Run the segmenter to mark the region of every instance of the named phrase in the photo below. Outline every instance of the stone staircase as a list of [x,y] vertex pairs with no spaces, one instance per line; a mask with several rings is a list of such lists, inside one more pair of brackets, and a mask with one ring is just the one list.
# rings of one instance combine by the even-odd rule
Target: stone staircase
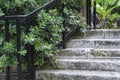
[[114,29],[106,29],[108,30],[102,29],[98,29],[100,30],[92,30],[88,31],[84,34],[80,33],[80,32],[76,34],[73,39],[69,40],[66,45],[67,48],[62,50],[61,51],[57,57],[58,64],[58,68],[60,69],[48,70],[40,70],[36,72],[36,74],[37,80],[120,80],[120,57],[119,59],[120,53],[120,30]]

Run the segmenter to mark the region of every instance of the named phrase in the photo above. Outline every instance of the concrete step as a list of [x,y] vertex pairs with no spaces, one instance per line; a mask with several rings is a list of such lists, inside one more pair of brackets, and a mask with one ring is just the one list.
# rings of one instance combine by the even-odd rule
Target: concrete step
[[44,71],[37,71],[36,74],[37,80],[120,80],[120,73],[118,72],[103,71],[95,71],[81,70],[48,70]]
[[58,65],[58,69],[60,70],[40,70],[36,71],[36,80],[120,80],[120,30],[118,29],[100,29],[96,30],[89,30],[85,33],[78,32],[73,38],[74,39],[69,40],[66,45],[66,49],[61,50],[57,57]]
[[85,33],[79,32],[72,38],[77,39],[82,39],[80,38],[84,39],[82,38],[89,39],[120,39],[120,29],[98,29],[96,30],[89,30]]
[[107,71],[120,71],[120,58],[118,59],[109,59],[105,58],[107,59],[99,58],[100,59],[96,58],[90,58],[92,59],[88,58],[90,59],[86,58],[80,59],[81,58],[77,59],[70,58],[72,59],[69,58],[65,58],[67,59],[57,59],[58,63],[58,67],[59,69],[63,69],[67,70],[65,69],[76,70],[92,70]]
[[82,58],[78,56],[57,56],[57,59],[113,59],[120,60],[120,57],[100,57],[88,58]]
[[88,58],[101,57],[120,57],[120,49],[101,49],[87,48],[68,48],[66,49],[62,49],[58,55],[59,56],[63,57],[64,56],[69,56],[67,57],[74,56],[72,57],[77,56],[81,58]]
[[71,40],[67,42],[66,47],[69,48],[98,48],[101,49],[99,48],[107,49],[112,48],[110,49],[120,48],[120,39],[71,39]]

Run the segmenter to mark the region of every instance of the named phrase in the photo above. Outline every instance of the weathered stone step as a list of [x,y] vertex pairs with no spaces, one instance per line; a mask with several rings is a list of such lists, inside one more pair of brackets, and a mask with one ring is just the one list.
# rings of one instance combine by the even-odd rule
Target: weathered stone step
[[87,48],[69,48],[65,49],[62,49],[58,55],[58,56],[62,56],[60,57],[65,56],[69,56],[67,57],[72,56],[77,56],[83,58],[88,58],[101,57],[120,57],[120,49],[101,49]]
[[69,41],[68,42],[66,45],[67,48],[98,48],[101,49],[99,48],[107,49],[112,48],[110,49],[120,48],[120,39],[73,39]]
[[94,59],[90,59],[86,58],[82,59],[72,59],[68,58],[70,59],[57,59],[58,63],[58,67],[61,69],[65,69],[76,70],[92,70],[107,71],[120,71],[120,59],[101,59],[103,58],[99,59],[101,58],[97,59],[98,58]]
[[89,30],[85,33],[78,32],[74,37],[74,39],[78,39],[82,38],[89,39],[97,39],[95,38],[100,39],[116,39],[120,38],[120,29],[98,29],[96,30]]
[[120,60],[120,57],[100,57],[88,58],[82,58],[78,56],[57,56],[57,59],[113,59]]
[[39,71],[35,72],[38,74],[36,74],[37,80],[120,80],[120,73],[118,72],[103,71],[94,71],[80,70],[48,70],[44,71]]

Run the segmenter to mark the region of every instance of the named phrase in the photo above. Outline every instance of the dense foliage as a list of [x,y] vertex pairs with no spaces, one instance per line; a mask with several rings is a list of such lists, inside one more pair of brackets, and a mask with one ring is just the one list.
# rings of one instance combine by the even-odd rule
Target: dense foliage
[[[15,39],[16,35],[15,37],[16,32],[15,29],[15,25],[11,24],[9,25],[10,29],[10,35],[11,39],[10,37],[10,42],[3,43],[4,41],[4,20],[1,16],[0,23],[0,35],[1,33],[0,38],[0,52],[1,50],[0,54],[1,58],[0,59],[0,67],[4,67],[9,65],[10,66],[16,65],[17,64],[16,60],[16,56],[14,56],[16,52],[16,44]],[[50,0],[44,0],[46,1],[42,0],[9,0],[11,1],[5,0],[0,0],[0,16],[7,15],[15,15],[22,14],[26,14],[30,12],[41,5],[42,5],[48,1]],[[26,52],[27,51],[22,48],[24,50],[20,51],[21,55],[25,54]]]
[[28,13],[34,9],[38,7],[46,2],[50,1],[48,0],[0,0],[0,8],[1,8],[5,15],[9,15],[20,14],[24,14]]
[[[40,66],[44,64],[46,60],[47,60],[52,63],[54,63],[54,56],[58,53],[58,49],[56,46],[61,40],[61,35],[62,31],[66,31],[69,32],[75,28],[79,26],[84,32],[86,29],[84,24],[83,23],[83,19],[80,14],[81,4],[80,0],[62,0],[60,5],[63,5],[64,3],[64,13],[65,14],[61,13],[62,6],[61,8],[59,5],[55,8],[57,9],[52,9],[48,11],[43,10],[39,13],[37,17],[38,17],[36,21],[37,21],[35,25],[30,27],[30,33],[29,33],[26,35],[24,31],[24,26],[21,26],[22,33],[21,37],[22,37],[21,41],[22,41],[21,47],[22,47],[20,51],[19,52],[20,55],[24,57],[25,56],[27,52],[25,48],[25,44],[28,44],[34,46],[35,50],[35,65],[40,65]],[[5,42],[4,39],[4,21],[1,17],[0,24],[0,52],[0,67],[12,66],[16,66],[18,64],[17,61],[16,57],[17,53],[16,48],[16,40],[15,42],[16,33],[15,28],[14,21],[9,25],[10,29],[10,40],[9,42]],[[28,13],[49,0],[14,0],[8,1],[4,0],[0,0],[0,16],[7,15],[11,15],[24,14]],[[65,26],[63,26],[63,21],[65,21]]]
[[61,34],[63,30],[64,29],[62,24],[63,22],[63,18],[59,16],[58,15],[58,11],[56,9],[52,9],[54,10],[49,10],[51,11],[47,12],[44,10],[41,11],[38,15],[38,19],[37,21],[39,22],[37,26],[31,27],[30,32],[28,35],[26,35],[24,40],[26,44],[27,43],[33,45],[35,48],[36,53],[35,60],[36,58],[35,64],[38,65],[42,65],[47,58],[50,62],[54,63],[54,57],[57,52],[58,54],[58,50],[56,44],[58,44],[61,40]]

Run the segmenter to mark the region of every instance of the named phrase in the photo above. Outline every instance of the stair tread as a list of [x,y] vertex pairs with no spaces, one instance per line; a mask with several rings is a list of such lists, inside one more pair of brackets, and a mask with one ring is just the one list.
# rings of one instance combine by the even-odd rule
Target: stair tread
[[62,51],[69,50],[76,50],[74,51],[79,50],[96,50],[109,51],[120,51],[120,49],[116,48],[114,48],[110,49],[112,48],[107,49],[109,48],[104,49],[100,48],[101,49],[97,48],[67,48],[65,49],[61,49]]
[[120,72],[108,71],[98,71],[84,70],[40,70],[35,72],[38,74],[45,73],[49,74],[53,74],[60,75],[60,74],[65,75],[78,75],[91,76],[99,76],[104,77],[105,76],[112,77],[116,77],[120,78]]
[[120,59],[119,61],[120,57],[119,59],[105,59],[101,58],[103,59],[98,58],[92,59],[94,58],[88,59],[89,58],[79,59],[81,58],[77,59],[73,58],[74,59],[69,58],[65,59],[67,58],[63,59],[57,59],[57,61],[72,62],[95,62],[99,63],[97,62],[110,63],[120,63]]
[[57,62],[58,60],[58,67],[57,69],[49,70],[40,70],[36,71],[37,77],[44,80],[44,79],[46,80],[49,78],[53,78],[53,80],[120,80],[120,59],[120,33],[120,29],[98,29],[94,30],[89,30],[85,33],[82,33],[80,32],[66,43],[66,49],[61,49],[61,51],[56,57]]
[[89,31],[120,31],[120,29],[94,29],[96,30],[92,29],[94,30],[86,30]]
[[66,47],[69,48],[99,48],[97,49],[101,48],[104,49],[109,48],[107,49],[111,48],[111,49],[115,48],[119,48],[120,50],[120,45],[119,47],[120,43],[120,39],[73,39],[67,42],[69,43],[66,43]]
[[88,58],[84,57],[74,56],[56,56],[57,59],[95,59],[95,60],[99,59],[103,60],[102,59],[106,60],[107,59],[116,60],[120,60],[120,57],[101,57],[103,56],[99,57],[89,57],[91,58],[87,57]]
[[78,56],[82,58],[88,58],[101,57],[120,57],[120,49],[118,48],[106,48],[108,49],[104,48],[68,48],[64,49],[61,49],[60,54],[59,52],[58,56],[66,56],[64,57],[69,56],[76,56],[77,57]]
[[69,41],[120,41],[119,37],[118,39],[72,39]]

